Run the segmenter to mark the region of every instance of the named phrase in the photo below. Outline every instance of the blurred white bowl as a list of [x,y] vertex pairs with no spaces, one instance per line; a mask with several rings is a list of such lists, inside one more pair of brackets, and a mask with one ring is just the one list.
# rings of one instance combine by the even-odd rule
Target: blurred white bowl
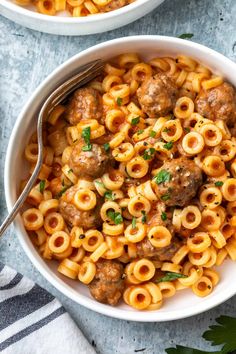
[[41,14],[32,10],[18,5],[14,3],[14,0],[0,0],[0,14],[21,25],[37,31],[60,35],[68,35],[72,36],[77,35],[86,35],[104,32],[112,30],[126,25],[140,18],[148,13],[161,4],[165,0],[137,0],[133,3],[116,10],[105,13],[83,17],[50,16]]
[[[132,51],[138,53],[147,60],[152,57],[165,55],[174,56],[181,53],[192,57],[209,67],[215,72],[221,73],[226,79],[236,86],[236,64],[220,54],[199,44],[176,38],[156,36],[138,36],[118,39],[99,44],[76,55],[56,69],[37,89],[23,109],[17,120],[12,133],[8,147],[5,165],[5,188],[7,207],[11,209],[16,198],[21,178],[25,177],[27,173],[23,158],[23,153],[25,146],[25,142],[29,140],[30,135],[35,128],[37,114],[42,103],[55,88],[76,70],[78,66],[98,58],[108,59],[119,54]],[[194,315],[207,310],[225,301],[236,294],[236,262],[227,261],[219,269],[221,276],[221,280],[210,296],[203,298],[196,297],[190,290],[182,290],[174,297],[166,301],[160,310],[153,312],[144,311],[140,312],[134,310],[124,304],[114,307],[99,303],[92,299],[87,288],[78,282],[67,279],[58,273],[56,269],[56,263],[46,262],[40,257],[30,240],[25,230],[20,215],[15,219],[15,225],[19,239],[26,253],[34,265],[48,281],[69,298],[90,309],[109,316],[127,320],[146,322],[174,320]]]

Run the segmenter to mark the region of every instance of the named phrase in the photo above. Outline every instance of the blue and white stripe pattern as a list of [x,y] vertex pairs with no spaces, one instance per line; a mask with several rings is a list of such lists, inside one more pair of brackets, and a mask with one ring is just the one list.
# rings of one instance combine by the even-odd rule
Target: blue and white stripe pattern
[[45,290],[27,278],[18,273],[14,270],[0,263],[0,353],[9,354],[92,354],[96,354],[81,332],[65,310],[58,300]]

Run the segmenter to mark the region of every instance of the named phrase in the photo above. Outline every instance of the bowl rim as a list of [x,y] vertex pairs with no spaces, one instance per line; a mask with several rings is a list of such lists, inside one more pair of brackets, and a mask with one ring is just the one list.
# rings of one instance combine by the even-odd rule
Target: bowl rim
[[[132,321],[143,322],[160,322],[177,320],[193,316],[204,312],[211,309],[224,302],[236,294],[236,287],[223,291],[218,294],[213,293],[208,297],[204,298],[204,301],[191,307],[183,308],[173,315],[172,311],[162,313],[157,311],[149,312],[142,312],[130,310],[126,310],[102,304],[77,292],[60,279],[53,276],[54,273],[44,265],[46,261],[37,258],[27,244],[29,240],[24,237],[19,220],[20,216],[18,215],[14,223],[17,235],[23,249],[35,267],[43,276],[47,280],[59,291],[70,299],[83,306],[89,309],[110,317],[115,318]],[[5,196],[8,211],[12,209],[13,203],[10,187],[11,183],[11,177],[10,173],[11,165],[11,157],[14,153],[15,146],[14,144],[18,129],[21,129],[21,123],[31,105],[43,89],[59,72],[65,68],[71,66],[72,62],[87,56],[92,53],[96,53],[97,49],[106,48],[115,44],[127,42],[140,42],[149,41],[155,43],[179,44],[183,46],[191,53],[191,48],[196,50],[200,53],[212,56],[216,62],[220,61],[236,70],[236,64],[228,58],[212,49],[194,42],[173,37],[152,35],[142,35],[138,36],[133,36],[123,37],[103,42],[78,53],[63,63],[55,69],[43,81],[36,89],[27,101],[17,118],[10,137],[5,160],[4,177]]]
[[51,16],[35,12],[22,6],[16,4],[12,1],[2,0],[0,4],[0,8],[2,6],[9,10],[19,14],[19,15],[23,15],[28,18],[31,18],[37,20],[41,20],[45,22],[53,23],[66,24],[88,24],[100,22],[109,19],[113,19],[115,18],[131,12],[140,7],[146,3],[153,1],[151,0],[137,0],[132,3],[115,10],[108,12],[104,13],[100,13],[96,15],[93,15],[82,17]]

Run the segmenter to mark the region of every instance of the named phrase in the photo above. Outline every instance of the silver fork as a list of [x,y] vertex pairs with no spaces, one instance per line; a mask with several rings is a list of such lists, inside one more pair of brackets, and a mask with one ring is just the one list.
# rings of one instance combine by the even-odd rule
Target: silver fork
[[43,123],[54,108],[59,104],[66,100],[67,97],[80,87],[86,84],[92,80],[99,75],[104,67],[104,63],[101,59],[90,62],[79,68],[79,72],[75,75],[62,84],[54,91],[50,95],[44,103],[39,113],[37,125],[38,151],[38,157],[36,165],[34,170],[24,189],[19,197],[15,203],[10,213],[5,219],[0,227],[0,238],[7,228],[12,222],[16,216],[27,197],[34,184],[37,179],[39,173],[43,162],[43,148],[42,131]]

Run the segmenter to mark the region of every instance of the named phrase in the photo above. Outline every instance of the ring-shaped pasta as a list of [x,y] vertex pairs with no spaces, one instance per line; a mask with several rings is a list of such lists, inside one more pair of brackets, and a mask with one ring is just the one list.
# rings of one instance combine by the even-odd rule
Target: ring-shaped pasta
[[152,70],[151,66],[147,64],[142,62],[142,63],[135,64],[131,70],[131,74],[132,78],[138,82],[141,82],[146,80],[150,78],[152,74]]
[[126,282],[129,284],[140,284],[141,282],[140,280],[135,277],[133,272],[134,268],[134,267],[136,263],[135,261],[132,262],[127,264],[125,267]]
[[184,227],[191,230],[198,227],[200,225],[201,221],[201,213],[198,207],[193,205],[189,205],[182,210],[181,217],[181,222]]
[[125,162],[131,160],[135,153],[133,145],[131,143],[127,142],[128,143],[123,143],[119,146],[114,149],[113,148],[112,154],[115,160],[119,161],[120,162]]
[[219,145],[221,142],[223,137],[221,132],[219,128],[214,124],[205,124],[199,129],[199,133],[203,136],[205,144],[208,146],[213,147]]
[[82,261],[85,256],[85,252],[86,253],[83,247],[78,247],[80,248],[73,248],[73,250],[70,256],[70,259],[73,261],[78,263]]
[[150,280],[154,275],[155,273],[155,267],[153,263],[149,260],[144,258],[142,259],[141,259],[136,262],[135,263],[133,271],[134,276],[140,281],[142,282]]
[[113,86],[114,86],[122,84],[122,78],[119,76],[115,74],[109,74],[108,76],[107,74],[103,80],[102,84],[102,88],[104,92],[109,92]]
[[139,156],[134,157],[134,158],[127,162],[126,169],[127,172],[130,177],[139,179],[140,178],[144,177],[148,172],[149,166],[148,162],[141,157]]
[[219,230],[219,229],[221,225],[221,220],[220,215],[214,210],[206,209],[202,211],[201,227],[202,226],[205,230],[210,231],[212,231]]
[[188,97],[182,97],[177,100],[174,110],[174,114],[176,118],[183,119],[189,118],[194,111],[194,102]]
[[61,214],[56,212],[53,212],[46,215],[44,222],[44,227],[47,233],[51,235],[57,231],[60,231],[64,229],[65,223],[63,218]]
[[226,240],[224,236],[220,230],[215,230],[217,231],[213,231],[209,232],[210,235],[214,241],[214,246],[218,248],[219,249],[223,248],[226,244]]
[[111,200],[104,202],[100,210],[100,214],[103,221],[109,221],[110,219],[110,217],[108,215],[108,211],[113,211],[119,213],[121,213],[121,208],[119,204],[113,201],[109,201]]
[[124,231],[124,223],[116,224],[118,225],[111,224],[107,222],[104,222],[103,225],[103,229],[102,229],[104,234],[111,236],[116,236],[121,235]]
[[202,136],[202,135],[197,132],[192,131],[192,132],[189,133],[185,135],[182,141],[182,147],[185,152],[190,155],[195,155],[199,153],[203,150],[204,146],[204,140]]
[[136,243],[141,241],[145,238],[146,234],[146,226],[141,223],[136,223],[135,229],[134,227],[133,229],[132,225],[128,225],[125,230],[124,235],[125,233],[125,237],[129,242],[133,243]]
[[70,237],[66,232],[62,231],[58,231],[56,232],[50,236],[48,244],[49,248],[53,254],[61,254],[68,250],[70,247]]
[[51,199],[49,200],[44,200],[40,203],[38,207],[41,213],[45,216],[49,213],[56,211],[59,205],[59,201],[56,199]]
[[167,298],[171,297],[175,295],[176,291],[174,284],[171,282],[161,282],[157,284],[159,285],[158,286],[161,292],[163,298]]
[[107,129],[113,133],[117,133],[119,130],[121,125],[124,124],[125,120],[125,116],[122,110],[116,109],[112,109],[107,112],[105,119],[105,124]]
[[113,169],[108,172],[110,173],[105,173],[101,178],[103,183],[107,189],[112,191],[117,190],[121,188],[124,182],[124,176],[121,171]]
[[89,252],[93,252],[104,242],[104,238],[102,234],[102,233],[97,230],[91,230],[91,229],[87,231],[86,230],[85,237],[82,241],[82,245],[85,250]]
[[96,195],[94,192],[87,188],[83,188],[85,189],[79,189],[74,195],[73,200],[73,204],[80,210],[87,211],[93,209],[96,205],[96,200],[97,202]]
[[96,265],[92,262],[87,261],[87,262],[82,263],[82,264],[80,268],[78,277],[81,282],[85,284],[89,284],[93,279],[95,277],[96,271]]
[[204,297],[208,295],[212,292],[213,288],[213,285],[210,279],[206,276],[203,276],[195,282],[192,286],[192,290],[195,294],[196,295],[200,297]]
[[128,205],[128,210],[130,214],[134,216],[139,218],[140,217],[144,214],[148,214],[151,209],[151,205],[150,201],[146,198],[140,195],[135,195],[137,196],[132,197],[129,202]]
[[148,291],[148,290],[141,286],[136,286],[130,290],[129,295],[129,305],[139,310],[143,310],[148,307],[151,303],[151,296]]
[[218,156],[206,156],[203,161],[202,166],[203,171],[209,176],[216,177],[218,177],[224,174],[225,170],[225,165],[221,158]]
[[76,279],[78,276],[79,271],[80,269],[80,265],[73,261],[67,258],[66,258],[62,260],[57,269],[60,273],[72,279]]
[[207,277],[211,280],[213,287],[214,287],[219,283],[220,277],[218,272],[217,272],[213,269],[204,269],[203,275]]
[[147,290],[150,294],[152,299],[152,304],[160,304],[161,301],[162,303],[162,297],[163,299],[162,293],[158,285],[152,282],[149,282],[143,285],[143,287],[147,289]]
[[161,267],[161,270],[165,272],[169,272],[180,273],[182,272],[182,267],[181,265],[168,262],[164,262]]
[[39,229],[43,226],[44,222],[43,213],[42,215],[41,211],[35,208],[31,208],[27,210],[26,210],[22,215],[24,225],[26,229],[27,230],[34,231]]
[[209,249],[207,248],[206,250],[200,253],[194,253],[190,252],[188,255],[189,260],[193,265],[200,266],[204,266],[210,259],[211,255]]
[[148,232],[148,238],[152,245],[157,248],[162,248],[167,246],[170,245],[172,236],[168,229],[166,227],[162,226],[154,226],[153,228],[152,226]]
[[233,236],[235,232],[235,228],[231,226],[229,222],[225,222],[221,225],[220,230],[226,240]]
[[174,119],[176,120],[170,120],[165,123],[162,129],[161,134],[162,138],[167,142],[174,142],[178,140],[182,136],[183,132],[183,130],[179,119]]
[[236,143],[231,140],[223,140],[221,143],[214,148],[214,153],[222,159],[222,161],[227,162],[231,160],[235,157],[236,153]]
[[222,187],[222,193],[225,200],[232,202],[236,201],[236,178],[228,178],[224,183]]
[[99,258],[101,258],[106,251],[108,250],[108,246],[106,242],[102,242],[94,252],[90,255],[90,260],[91,258],[92,262],[97,262]]
[[205,190],[204,188],[199,197],[199,199],[201,204],[204,208],[213,209],[214,209],[221,204],[222,200],[222,194],[219,188],[211,186],[207,186]]
[[179,248],[172,258],[171,260],[173,263],[178,265],[179,264],[182,262],[189,252],[189,249],[187,245],[183,245],[183,246]]
[[187,245],[190,251],[194,253],[198,253],[203,252],[211,245],[211,240],[209,236],[206,232],[197,232],[189,237],[187,240]]

